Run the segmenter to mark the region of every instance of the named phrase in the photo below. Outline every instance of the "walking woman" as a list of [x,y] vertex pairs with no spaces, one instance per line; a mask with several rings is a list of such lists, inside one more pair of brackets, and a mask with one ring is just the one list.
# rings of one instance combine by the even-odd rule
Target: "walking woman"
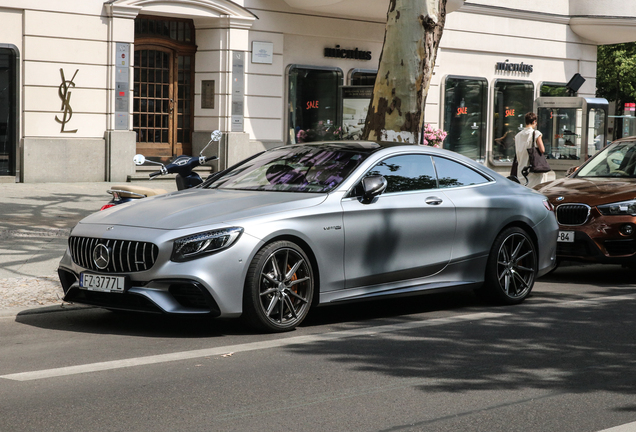
[[[542,133],[536,129],[537,125],[537,114],[530,112],[525,115],[525,128],[515,136],[515,147],[519,170],[520,171],[529,164],[529,156],[527,150],[531,148],[536,143],[537,148],[543,153],[545,153],[545,149],[542,138]],[[543,173],[536,173],[530,172],[527,177],[528,181],[527,187],[531,188],[539,184],[547,181],[554,180],[555,176],[554,171]],[[534,135],[534,144],[533,142],[533,134]]]

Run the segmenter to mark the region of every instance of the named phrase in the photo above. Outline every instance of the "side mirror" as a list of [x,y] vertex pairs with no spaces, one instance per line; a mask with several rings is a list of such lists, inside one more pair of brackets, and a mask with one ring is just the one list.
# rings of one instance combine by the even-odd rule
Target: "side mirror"
[[133,157],[133,161],[135,165],[140,166],[138,165],[142,165],[147,162],[153,164],[159,165],[163,167],[165,166],[162,163],[150,160],[147,160],[144,155],[140,154],[138,154]]
[[220,141],[220,140],[222,136],[222,132],[219,130],[214,130],[211,134],[211,141]]
[[578,166],[572,166],[574,167],[570,167],[566,172],[565,176],[568,177],[575,173],[579,168]]
[[370,204],[376,197],[380,195],[386,190],[388,183],[384,177],[380,175],[375,175],[363,178],[361,183],[363,192],[363,195],[361,201],[364,204]]
[[215,130],[211,133],[210,138],[210,140],[206,146],[201,149],[200,153],[200,157],[202,157],[203,153],[212,142],[219,142],[223,134],[220,130]]
[[135,165],[139,166],[144,164],[146,160],[144,155],[140,154],[136,154],[133,158],[133,161]]

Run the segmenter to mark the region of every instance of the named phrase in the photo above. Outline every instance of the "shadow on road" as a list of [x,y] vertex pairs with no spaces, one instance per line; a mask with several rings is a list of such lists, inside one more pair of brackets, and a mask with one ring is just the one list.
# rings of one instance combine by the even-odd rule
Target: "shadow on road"
[[[292,353],[329,359],[333,362],[347,365],[351,370],[378,373],[393,377],[414,380],[422,391],[449,392],[464,392],[472,390],[508,390],[532,388],[546,390],[556,393],[570,393],[604,391],[632,394],[635,382],[636,323],[633,272],[619,267],[596,267],[562,268],[548,277],[541,279],[541,288],[523,305],[508,307],[491,307],[456,296],[435,300],[445,308],[463,308],[460,312],[499,312],[507,315],[498,318],[426,327],[345,339],[321,341],[286,347]],[[415,318],[406,315],[394,314],[390,305],[383,317],[386,324],[408,323]],[[546,286],[567,281],[573,290],[558,293],[545,291]],[[421,303],[434,298],[425,296],[417,298],[419,304],[409,304],[404,307],[423,311],[436,309],[433,305],[426,306]],[[334,322],[329,315],[313,316],[314,325]],[[381,304],[366,312],[358,311],[354,319],[374,316]],[[599,301],[598,297],[618,296],[632,296],[618,300]],[[614,408],[618,411],[635,411],[634,405]]]
[[[479,312],[502,313],[501,317],[469,322],[459,322],[364,336],[314,342],[280,348],[295,354],[320,357],[342,364],[355,371],[369,371],[393,377],[414,379],[422,391],[454,392],[530,388],[548,389],[554,392],[586,392],[600,390],[632,394],[635,382],[636,322],[634,298],[598,302],[599,297],[633,295],[636,291],[631,270],[615,267],[566,267],[539,281],[531,297],[520,306],[496,307],[480,302],[472,292],[444,293],[318,308],[312,311],[299,330],[281,335],[258,335],[237,320],[189,319],[147,314],[116,313],[96,308],[90,308],[63,313],[21,314],[16,317],[17,323],[59,331],[153,338],[217,338],[227,336],[241,336],[230,343],[242,343],[380,325],[405,323]],[[619,408],[629,412],[636,409],[632,406]],[[549,288],[554,284],[561,286],[558,291]]]
[[249,334],[250,330],[243,326],[239,320],[215,320],[207,318],[174,317],[157,314],[133,313],[113,311],[97,308],[82,308],[73,310],[45,313],[34,313],[30,310],[17,315],[15,321],[22,324],[52,330],[69,332],[154,338],[210,338],[231,335]]

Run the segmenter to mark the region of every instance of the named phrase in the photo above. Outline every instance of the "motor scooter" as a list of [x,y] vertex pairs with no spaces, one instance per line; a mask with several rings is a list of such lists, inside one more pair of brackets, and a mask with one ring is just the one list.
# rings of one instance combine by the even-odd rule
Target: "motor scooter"
[[[207,144],[201,151],[198,157],[183,155],[177,157],[167,165],[146,159],[144,155],[138,154],[134,156],[133,161],[137,167],[147,162],[162,166],[160,170],[148,174],[151,180],[161,175],[176,174],[175,180],[177,185],[177,190],[192,188],[204,182],[198,173],[192,170],[197,167],[213,160],[217,159],[217,156],[211,156],[207,157],[203,156],[204,150],[213,142],[218,142],[222,136],[222,132],[216,130],[211,133],[210,140]],[[104,210],[112,207],[135,200],[151,196],[167,193],[165,189],[154,189],[142,186],[134,185],[115,185],[106,192],[112,194],[112,199],[99,210]]]

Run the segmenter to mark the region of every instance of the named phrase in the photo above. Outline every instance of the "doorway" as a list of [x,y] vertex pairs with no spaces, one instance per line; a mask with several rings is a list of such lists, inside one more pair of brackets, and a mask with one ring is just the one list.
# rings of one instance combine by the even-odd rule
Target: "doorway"
[[157,17],[138,17],[135,22],[134,87],[133,110],[133,129],[137,135],[137,153],[141,153],[150,159],[165,162],[177,155],[191,154],[192,148],[194,59],[196,48],[194,41],[194,26],[191,20],[167,20]]
[[0,47],[0,176],[15,176],[17,173],[17,122],[18,92],[17,88],[18,80],[18,60],[17,47],[2,44]]

